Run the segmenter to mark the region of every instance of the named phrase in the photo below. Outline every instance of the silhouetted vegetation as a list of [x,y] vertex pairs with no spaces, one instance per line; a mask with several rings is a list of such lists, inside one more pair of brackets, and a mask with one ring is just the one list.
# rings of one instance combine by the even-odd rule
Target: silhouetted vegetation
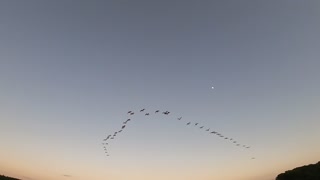
[[4,176],[4,175],[0,175],[0,180],[20,180],[15,178]]
[[292,170],[287,171],[284,173],[279,174],[276,179],[277,180],[320,180],[320,162],[316,163],[318,164],[312,164],[296,168]]

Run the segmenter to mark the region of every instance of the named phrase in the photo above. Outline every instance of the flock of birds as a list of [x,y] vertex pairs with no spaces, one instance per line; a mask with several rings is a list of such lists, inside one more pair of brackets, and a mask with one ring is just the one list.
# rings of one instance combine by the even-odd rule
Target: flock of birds
[[[216,135],[217,137],[222,138],[227,141],[228,141],[236,146],[243,148],[248,149],[251,147],[246,145],[245,145],[238,142],[238,141],[231,137],[228,137],[208,127],[206,127],[197,122],[188,122],[184,125],[189,126],[193,126],[205,131],[212,135]],[[133,119],[129,118],[123,122],[121,128],[117,131],[116,131],[112,134],[107,135],[107,136],[103,141],[102,143],[106,156],[110,156],[107,147],[109,145],[109,141],[114,140],[120,132],[121,133],[125,129],[130,121]],[[149,116],[150,114],[149,112],[145,112],[145,109],[142,109],[138,112],[140,113],[144,113],[145,116]],[[136,113],[132,111],[128,111],[127,114],[130,116],[132,116]],[[170,113],[169,111],[168,111],[161,112],[164,115],[169,115]],[[182,121],[182,117],[179,117],[175,119],[178,121]],[[160,113],[160,111],[161,110],[155,110],[154,113],[156,114]],[[251,159],[255,159],[253,156]]]

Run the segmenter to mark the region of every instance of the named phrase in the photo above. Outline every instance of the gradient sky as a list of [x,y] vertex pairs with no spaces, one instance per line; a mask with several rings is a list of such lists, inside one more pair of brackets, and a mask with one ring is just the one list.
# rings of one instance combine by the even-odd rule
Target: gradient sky
[[[223,0],[211,1],[144,0],[128,1],[13,1],[5,0],[0,3],[0,173],[28,180],[100,179],[125,180],[257,180],[270,180],[285,170],[306,164],[314,163],[320,160],[320,93],[320,10],[320,0],[309,0],[227,1]],[[108,134],[118,130],[122,122],[127,119],[127,111],[145,108],[150,112],[158,109],[171,111],[169,116],[153,115],[148,117],[138,114],[133,117],[134,121],[114,141],[109,149],[111,156],[107,158],[100,143]],[[181,116],[186,121],[198,122],[251,146],[249,150],[239,148],[221,139],[179,122],[174,119]]]

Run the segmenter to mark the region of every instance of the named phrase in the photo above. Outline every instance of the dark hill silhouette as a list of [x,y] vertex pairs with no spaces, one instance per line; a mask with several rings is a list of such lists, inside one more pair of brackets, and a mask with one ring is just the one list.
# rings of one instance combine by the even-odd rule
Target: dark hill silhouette
[[291,170],[289,170],[284,173],[279,174],[276,178],[276,180],[320,180],[320,161],[316,164],[312,164],[300,167],[295,168]]
[[19,179],[5,176],[4,175],[0,175],[0,180],[19,180]]

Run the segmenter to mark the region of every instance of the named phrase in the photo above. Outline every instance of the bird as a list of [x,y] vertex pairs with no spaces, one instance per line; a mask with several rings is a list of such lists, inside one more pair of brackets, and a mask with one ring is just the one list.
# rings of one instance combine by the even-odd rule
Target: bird
[[112,135],[108,135],[106,139],[103,140],[106,141],[111,137],[111,136]]
[[[214,134],[226,140],[230,140],[234,145],[245,148],[250,148],[250,146],[244,145],[236,141],[235,139],[227,137],[215,131],[210,131],[210,128],[208,128],[197,122],[189,122],[185,125],[190,125],[191,123],[195,126],[200,127],[198,128],[203,129],[209,133]],[[103,138],[102,144],[105,152],[109,157],[109,154],[107,150],[107,146],[108,148],[109,146],[107,142],[110,142],[106,140],[110,139],[115,139],[118,133],[120,134],[126,126],[126,124],[131,120],[130,118],[125,121],[124,120],[120,130],[117,131],[113,133],[115,134],[108,135],[104,140]],[[156,110],[153,112],[157,113],[161,113],[167,115],[171,114],[170,113],[169,111],[164,111]],[[149,116],[151,114],[145,111],[147,110],[144,108],[136,112],[144,112],[145,114],[145,116]],[[127,114],[132,115],[136,114],[132,111],[128,111]],[[177,120],[181,120],[183,118],[181,117],[177,117]],[[255,159],[253,156],[252,159]]]
[[163,112],[163,114],[167,115],[171,112],[168,111],[164,111],[166,112]]
[[166,112],[163,112],[163,114],[168,115],[169,114],[168,111],[164,111]]

